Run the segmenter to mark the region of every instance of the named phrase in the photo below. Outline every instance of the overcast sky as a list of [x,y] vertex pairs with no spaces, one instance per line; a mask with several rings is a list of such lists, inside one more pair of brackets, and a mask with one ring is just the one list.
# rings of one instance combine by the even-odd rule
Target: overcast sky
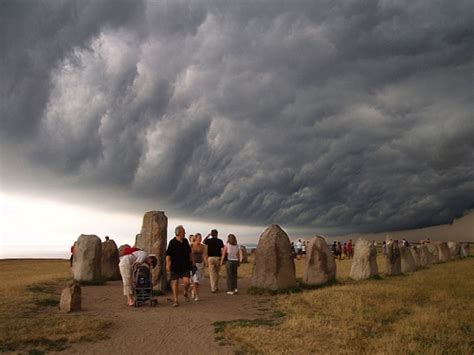
[[[0,148],[2,208],[11,214],[3,219],[2,238],[32,212],[30,203],[51,208],[52,214],[63,203],[85,211],[108,213],[110,225],[122,215],[135,216],[136,224],[129,228],[138,231],[142,212],[153,209],[163,210],[176,221],[202,221],[211,225],[231,224],[246,229],[276,223],[296,231],[320,231],[326,233],[368,232],[419,227],[448,222],[474,208],[474,24],[474,1],[442,1],[148,1],[128,0],[34,1],[0,0]],[[47,221],[45,231],[54,227],[54,221]],[[74,237],[83,231],[69,228]]]

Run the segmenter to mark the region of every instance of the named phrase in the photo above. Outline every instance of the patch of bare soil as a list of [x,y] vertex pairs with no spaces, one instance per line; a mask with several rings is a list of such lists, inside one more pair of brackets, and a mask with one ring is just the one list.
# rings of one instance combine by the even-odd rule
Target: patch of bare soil
[[217,321],[225,321],[239,319],[255,319],[259,314],[257,300],[262,297],[247,295],[250,279],[239,279],[239,295],[226,295],[225,290],[225,279],[220,281],[220,291],[215,294],[210,293],[209,279],[205,279],[201,287],[199,301],[185,302],[183,295],[183,286],[181,286],[180,307],[172,307],[172,303],[167,300],[172,295],[158,296],[158,305],[154,307],[146,305],[138,308],[128,307],[126,303],[126,299],[122,294],[122,281],[110,282],[102,286],[88,286],[82,288],[83,312],[113,322],[107,334],[110,338],[93,343],[82,343],[74,344],[60,354],[121,354],[126,353],[139,354],[203,354],[232,354],[237,349],[235,345],[220,345],[216,342],[213,323]]

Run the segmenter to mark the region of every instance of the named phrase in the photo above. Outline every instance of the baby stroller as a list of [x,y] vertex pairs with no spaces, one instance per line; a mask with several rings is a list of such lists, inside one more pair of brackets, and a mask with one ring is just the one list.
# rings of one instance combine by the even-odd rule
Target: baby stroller
[[146,264],[142,264],[135,267],[133,271],[133,279],[134,303],[134,307],[138,307],[148,302],[150,303],[150,306],[155,306],[157,302],[153,298],[153,288],[151,272],[150,268]]

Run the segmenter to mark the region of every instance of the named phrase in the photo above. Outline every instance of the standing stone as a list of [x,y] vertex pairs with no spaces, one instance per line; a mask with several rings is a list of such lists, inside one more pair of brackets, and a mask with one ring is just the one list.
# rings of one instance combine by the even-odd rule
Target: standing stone
[[461,256],[461,244],[457,242],[451,241],[450,240],[447,244],[450,250],[450,256],[451,260],[455,260],[460,258]]
[[462,243],[460,247],[460,257],[463,258],[469,257],[470,253],[470,247],[469,243]]
[[67,286],[62,290],[59,304],[60,312],[66,313],[75,312],[81,311],[81,288],[80,283],[75,280],[69,282]]
[[386,274],[390,276],[393,276],[401,274],[401,262],[400,251],[398,243],[398,241],[393,241],[393,242],[389,244],[387,248],[386,265]]
[[326,240],[320,236],[314,236],[309,242],[307,246],[305,267],[303,277],[303,283],[310,285],[320,285],[336,279],[336,264],[332,253],[327,244]]
[[450,250],[446,242],[436,242],[435,244],[438,250],[438,254],[439,262],[446,262],[450,260]]
[[429,243],[425,245],[427,246],[427,247],[431,257],[431,264],[435,264],[440,262],[439,261],[438,249],[435,244],[431,243]]
[[276,290],[288,288],[296,286],[295,266],[291,251],[291,245],[287,233],[281,229],[280,225],[274,224],[266,229],[261,235],[255,253],[255,259],[253,269],[251,284],[254,287]]
[[420,264],[420,260],[419,251],[417,247],[416,246],[413,246],[409,247],[411,253],[415,264],[416,269],[417,269],[421,266]]
[[400,251],[401,265],[401,269],[402,273],[412,273],[416,271],[416,266],[410,247],[402,246],[401,245],[399,249]]
[[350,277],[355,280],[360,280],[367,279],[374,276],[378,275],[378,268],[376,259],[377,255],[376,248],[371,241],[363,239],[358,239],[355,244],[354,250],[354,254],[351,267]]
[[121,278],[118,263],[119,265],[119,252],[117,248],[116,244],[113,240],[109,239],[102,243],[101,260],[101,270],[102,276],[108,280],[120,280]]
[[126,248],[130,248],[132,247],[128,244],[123,244],[125,245],[121,245],[118,249],[119,257],[123,256],[124,251]]
[[141,232],[136,237],[135,247],[142,249],[151,254],[156,255],[158,261],[156,267],[152,271],[153,286],[160,291],[166,291],[167,285],[165,266],[165,256],[167,244],[167,232],[168,220],[166,215],[161,211],[149,211],[144,214]]
[[99,281],[101,278],[101,239],[95,235],[81,235],[78,239],[74,250],[73,269],[74,279],[80,281]]
[[248,255],[247,248],[245,246],[241,245],[240,248],[242,255],[242,263],[248,263]]
[[430,253],[427,245],[423,244],[418,249],[420,265],[421,267],[425,267],[432,264],[432,257],[431,253]]

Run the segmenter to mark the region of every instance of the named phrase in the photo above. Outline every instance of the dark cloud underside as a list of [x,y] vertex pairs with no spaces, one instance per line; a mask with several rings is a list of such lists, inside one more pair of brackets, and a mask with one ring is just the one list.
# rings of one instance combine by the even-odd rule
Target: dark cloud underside
[[129,192],[130,200],[153,199],[185,216],[253,224],[279,223],[307,228],[317,227],[348,231],[370,231],[418,227],[448,222],[474,206],[474,107],[472,77],[474,70],[474,4],[470,1],[371,1],[365,2],[303,1],[207,2],[163,1],[50,1],[0,1],[1,65],[1,144],[9,153],[17,147],[20,156],[34,166],[45,168],[74,186],[106,186]]

